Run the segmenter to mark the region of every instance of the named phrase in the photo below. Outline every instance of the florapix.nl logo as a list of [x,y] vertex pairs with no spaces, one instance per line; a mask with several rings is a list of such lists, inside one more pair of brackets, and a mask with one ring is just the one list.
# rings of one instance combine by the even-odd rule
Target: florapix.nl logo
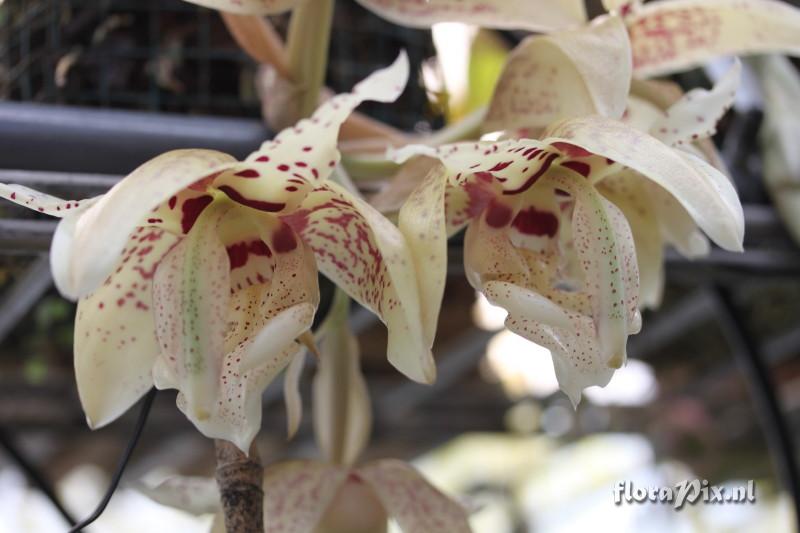
[[722,486],[712,485],[706,480],[695,479],[682,481],[672,486],[636,486],[630,481],[620,481],[613,487],[613,496],[615,505],[649,502],[653,503],[670,504],[678,511],[686,505],[693,505],[698,503],[711,504],[730,504],[753,503],[756,498],[755,484],[753,480],[748,480],[745,485],[733,486]]

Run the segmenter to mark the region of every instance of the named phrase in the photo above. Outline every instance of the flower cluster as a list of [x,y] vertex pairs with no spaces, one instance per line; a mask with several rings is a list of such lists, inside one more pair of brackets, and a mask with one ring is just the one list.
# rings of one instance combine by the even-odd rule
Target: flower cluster
[[[576,407],[586,386],[604,386],[626,361],[626,341],[642,327],[641,309],[658,307],[663,293],[663,252],[668,244],[690,259],[710,252],[709,239],[726,250],[742,251],[745,221],[738,196],[709,137],[733,101],[741,71],[738,60],[713,88],[683,92],[675,86],[646,78],[698,65],[717,56],[771,51],[800,53],[800,12],[777,0],[665,0],[654,2],[603,0],[608,13],[588,22],[583,0],[357,0],[367,8],[395,23],[427,27],[442,20],[543,32],[523,40],[510,55],[480,124],[483,137],[451,144],[421,143],[390,149],[387,158],[405,167],[416,187],[399,187],[397,225],[337,179],[339,128],[363,100],[391,102],[400,95],[409,76],[406,55],[271,139],[242,161],[209,149],[169,152],[141,165],[102,197],[70,202],[19,186],[0,184],[0,197],[61,219],[50,251],[53,274],[61,294],[79,301],[75,330],[75,367],[81,401],[92,428],[115,420],[152,387],[178,389],[178,406],[207,437],[230,440],[246,453],[261,426],[261,392],[289,363],[287,402],[296,428],[299,396],[294,389],[304,355],[302,345],[315,345],[310,330],[319,299],[316,273],[321,272],[350,297],[378,315],[388,328],[387,359],[410,379],[429,384],[436,378],[432,347],[447,274],[447,238],[463,230],[466,280],[492,303],[508,310],[507,329],[550,349],[560,386]],[[332,521],[331,503],[354,492],[371,503],[378,524],[392,514],[407,532],[468,531],[463,509],[440,494],[407,465],[390,461],[355,466],[369,433],[370,410],[353,337],[347,337],[345,298],[317,336],[322,349],[315,390],[315,427],[325,461],[291,463],[268,468],[265,484],[269,531],[306,531]],[[265,15],[290,10],[302,0],[191,0],[195,3],[238,14]],[[344,394],[334,393],[344,383],[351,384]]]

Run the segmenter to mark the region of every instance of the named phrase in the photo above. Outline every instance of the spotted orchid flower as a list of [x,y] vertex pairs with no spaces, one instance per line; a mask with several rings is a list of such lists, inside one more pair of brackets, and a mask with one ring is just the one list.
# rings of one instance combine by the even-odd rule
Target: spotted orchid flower
[[[263,476],[265,533],[386,533],[389,518],[395,519],[403,533],[428,533],[433,532],[466,533],[470,531],[465,509],[435,488],[413,467],[401,461],[386,459],[356,464],[366,444],[371,427],[371,408],[366,383],[360,369],[358,343],[347,324],[349,298],[338,292],[329,315],[318,331],[320,355],[313,385],[314,431],[324,460],[300,460],[278,463],[266,468]],[[212,479],[173,477],[154,487],[140,485],[140,490],[157,502],[196,514],[218,512],[220,497]],[[293,372],[286,386],[295,396],[299,372]],[[218,515],[214,523],[222,523]]]
[[800,55],[800,10],[781,0],[662,0],[644,3],[640,0],[602,0],[607,9],[622,16],[628,29],[632,46],[634,74],[638,77],[664,75],[699,65],[720,55],[737,55],[773,52]]
[[328,178],[340,158],[336,145],[339,125],[362,100],[392,101],[402,92],[409,70],[404,53],[391,67],[370,76],[348,93],[333,97],[311,117],[280,133],[241,162],[226,154],[208,150],[184,150],[166,153],[142,165],[101,197],[81,202],[66,201],[15,185],[0,185],[0,195],[19,204],[61,218],[51,249],[52,272],[60,293],[79,301],[75,333],[75,365],[80,398],[90,426],[101,427],[118,417],[152,386],[179,389],[178,406],[206,436],[230,440],[246,452],[260,425],[262,390],[301,347],[294,341],[309,329],[318,301],[317,268],[385,322],[389,330],[389,360],[414,380],[431,382],[435,372],[429,342],[420,324],[417,282],[409,250],[400,232],[370,206]]
[[[722,103],[716,110],[699,109],[691,94],[655,127],[668,129],[663,141],[624,122],[631,68],[627,34],[619,17],[610,16],[580,30],[532,38],[525,58],[512,58],[498,85],[497,99],[507,99],[493,116],[502,127],[502,115],[527,113],[533,120],[529,129],[541,129],[540,140],[528,138],[427,147],[407,147],[393,153],[399,163],[416,154],[438,159],[443,166],[433,168],[400,211],[400,225],[413,247],[415,260],[439,267],[422,281],[423,316],[436,316],[442,293],[445,266],[443,244],[447,236],[466,226],[464,258],[468,281],[493,303],[509,310],[508,329],[550,349],[559,383],[575,405],[584,387],[606,384],[626,359],[626,336],[638,332],[641,320],[638,309],[640,296],[639,254],[648,265],[661,262],[662,235],[639,231],[636,213],[648,218],[661,208],[659,219],[683,236],[687,223],[693,232],[696,224],[725,249],[741,250],[744,215],[730,180],[702,158],[672,145],[712,131],[720,110],[729,104],[730,83],[713,93]],[[578,86],[579,90],[559,95],[560,85],[552,88],[551,104],[537,109],[535,96],[548,85],[537,82],[532,72],[547,72],[544,78]],[[606,51],[595,50],[592,62],[581,61],[579,52],[593,44]],[[539,113],[556,120],[544,128]],[[699,128],[696,113],[710,121]],[[525,123],[511,122],[516,134]],[[525,82],[534,84],[521,97]],[[570,102],[584,114],[576,116]]]
[[[387,20],[402,25],[414,27],[428,27],[439,22],[459,22],[501,29],[524,29],[536,31],[548,31],[581,24],[587,19],[583,0],[376,0],[357,0],[361,5]],[[255,15],[269,15],[288,11],[304,0],[186,0],[193,3],[231,13]]]
[[[658,82],[631,80],[633,72],[628,34],[620,16],[600,17],[585,28],[529,38],[514,51],[501,76],[484,125],[484,131],[502,130],[505,137],[540,137],[548,124],[567,118],[596,115],[619,120],[680,150],[692,153],[724,171],[724,166],[708,138],[715,133],[715,125],[731,105],[738,82],[740,68],[737,63],[712,91],[697,89],[684,96],[680,89]],[[707,254],[711,249],[691,216],[664,188],[623,167],[609,168],[597,189],[621,209],[632,228],[640,274],[640,307],[656,308],[660,303],[664,285],[663,254],[665,244],[671,244],[686,257],[693,258]],[[550,72],[549,76],[534,76],[535,72]]]

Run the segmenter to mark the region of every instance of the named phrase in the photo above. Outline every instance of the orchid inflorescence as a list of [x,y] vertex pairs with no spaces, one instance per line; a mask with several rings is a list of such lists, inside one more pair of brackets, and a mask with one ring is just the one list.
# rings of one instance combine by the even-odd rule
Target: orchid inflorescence
[[[266,531],[376,531],[393,515],[405,532],[468,531],[465,511],[431,486],[406,464],[390,460],[356,465],[368,438],[371,414],[355,341],[345,321],[349,297],[378,315],[388,329],[387,359],[411,380],[431,384],[436,374],[432,350],[447,271],[447,239],[464,229],[464,266],[468,282],[492,303],[508,310],[507,329],[551,350],[558,383],[576,407],[586,386],[605,386],[626,360],[626,340],[642,328],[641,309],[658,307],[664,290],[663,253],[667,244],[689,259],[710,253],[709,239],[726,250],[742,251],[745,221],[737,194],[709,137],[734,100],[741,68],[737,60],[713,88],[683,92],[676,86],[649,78],[696,66],[721,55],[771,52],[800,53],[800,12],[777,0],[666,0],[651,2],[604,0],[608,13],[588,22],[582,0],[357,0],[367,8],[395,23],[424,28],[443,21],[544,32],[524,39],[509,56],[481,122],[483,137],[439,144],[428,139],[387,149],[385,155],[414,186],[385,188],[400,207],[394,223],[346,183],[337,146],[340,128],[363,100],[391,102],[404,90],[410,71],[405,55],[278,134],[242,161],[212,150],[171,151],[141,165],[103,196],[79,201],[62,200],[18,185],[0,184],[1,197],[60,219],[50,252],[54,279],[63,296],[79,300],[75,331],[75,367],[81,401],[90,426],[100,427],[116,419],[152,387],[178,389],[178,406],[205,436],[230,441],[247,454],[261,425],[261,392],[286,367],[286,396],[292,432],[300,421],[297,385],[307,346],[320,349],[314,391],[314,427],[325,461],[271,465],[264,478]],[[175,480],[150,491],[155,499],[171,503],[170,491],[182,491],[185,510],[215,512],[215,491],[199,482]],[[300,0],[192,0],[199,4],[239,15],[260,16],[294,9]],[[372,525],[334,526],[329,508],[349,493],[373,503]],[[319,300],[318,270],[338,286],[337,303],[314,337],[310,331]]]

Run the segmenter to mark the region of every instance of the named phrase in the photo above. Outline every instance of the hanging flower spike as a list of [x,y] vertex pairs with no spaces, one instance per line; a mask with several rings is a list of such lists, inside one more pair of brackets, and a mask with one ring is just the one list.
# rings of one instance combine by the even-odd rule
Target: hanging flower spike
[[556,120],[592,114],[598,114],[617,119],[621,118],[626,107],[632,69],[630,46],[626,29],[620,17],[612,16],[598,18],[590,25],[579,29],[529,37],[514,49],[505,66],[497,85],[482,128],[484,132],[520,130],[527,133],[522,137],[532,137],[543,128]]
[[630,35],[633,54],[634,74],[639,77],[646,77],[664,75],[699,65],[717,56],[765,53],[769,52],[800,55],[800,10],[780,0],[662,0],[643,4],[627,11],[624,19]]
[[[580,24],[586,21],[586,14],[583,0],[428,0],[421,2],[414,0],[357,0],[360,4],[384,18],[399,25],[414,27],[427,27],[440,22],[459,22],[500,29],[525,29],[535,31],[549,31]],[[289,10],[304,0],[185,0],[191,3],[238,14],[271,15]]]
[[69,297],[80,297],[76,330],[76,373],[84,409],[91,427],[103,426],[124,412],[152,385],[179,389],[178,405],[206,436],[230,440],[246,452],[261,423],[261,391],[301,348],[294,340],[310,327],[318,300],[316,265],[385,321],[390,329],[390,358],[405,371],[417,379],[433,379],[433,364],[429,344],[419,323],[419,299],[411,255],[401,233],[374,210],[337,185],[326,181],[339,158],[336,143],[339,125],[360,102],[367,99],[387,101],[398,97],[409,72],[404,54],[392,66],[369,77],[350,93],[334,97],[312,116],[280,134],[241,163],[222,153],[199,149],[170,152],[145,163],[99,199],[68,202],[15,185],[0,185],[1,195],[28,208],[62,217],[50,254],[61,292]]

